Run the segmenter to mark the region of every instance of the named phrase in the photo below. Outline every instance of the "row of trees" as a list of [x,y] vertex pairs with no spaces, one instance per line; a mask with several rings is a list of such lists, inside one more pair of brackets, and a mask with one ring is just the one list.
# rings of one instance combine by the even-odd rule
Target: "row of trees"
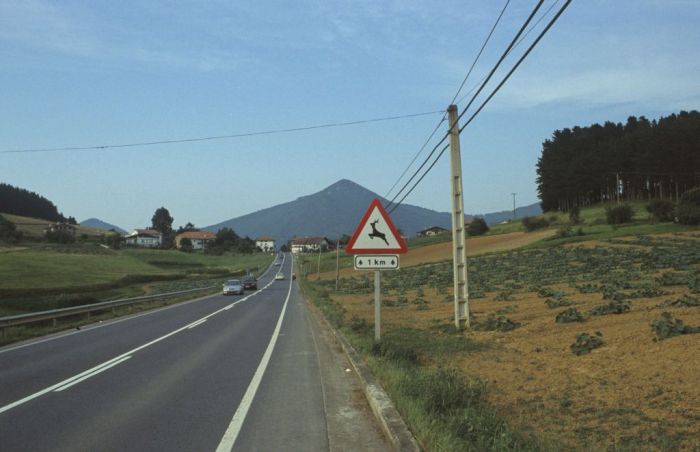
[[543,143],[541,156],[537,164],[537,185],[543,211],[567,211],[573,207],[618,200],[672,199],[678,201],[683,192],[700,184],[700,113],[696,111],[682,112],[651,121],[643,117],[629,117],[625,124],[609,122],[583,127],[567,128],[555,131],[552,138]]
[[57,208],[52,202],[36,193],[4,183],[0,183],[0,212],[22,216],[37,218],[55,222],[67,222],[72,224],[76,224],[75,218],[71,217],[66,218],[59,212]]

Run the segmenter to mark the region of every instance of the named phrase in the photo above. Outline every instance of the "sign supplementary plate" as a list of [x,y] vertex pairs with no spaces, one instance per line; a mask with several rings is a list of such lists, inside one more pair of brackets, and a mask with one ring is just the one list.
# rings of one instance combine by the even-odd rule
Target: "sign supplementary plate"
[[399,268],[399,255],[395,254],[391,255],[387,254],[372,255],[364,254],[354,255],[354,266],[355,270],[391,270]]
[[352,237],[346,247],[346,252],[350,254],[401,254],[407,252],[407,248],[404,242],[378,198],[374,199],[370,205]]

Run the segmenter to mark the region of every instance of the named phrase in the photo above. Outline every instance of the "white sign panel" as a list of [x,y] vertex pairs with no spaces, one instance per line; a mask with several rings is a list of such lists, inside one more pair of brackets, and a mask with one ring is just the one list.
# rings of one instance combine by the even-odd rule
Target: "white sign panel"
[[393,255],[388,254],[374,255],[363,254],[354,256],[354,266],[355,270],[391,270],[399,268],[399,256],[395,254]]

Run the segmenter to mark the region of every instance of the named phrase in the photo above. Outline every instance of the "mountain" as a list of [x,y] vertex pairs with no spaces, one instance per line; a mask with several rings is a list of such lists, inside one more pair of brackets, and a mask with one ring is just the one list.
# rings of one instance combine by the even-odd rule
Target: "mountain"
[[119,227],[105,222],[96,218],[90,218],[78,223],[82,226],[98,229],[108,230],[112,230],[112,229],[121,234],[125,234],[126,231]]
[[[332,240],[344,234],[351,235],[372,200],[378,197],[385,206],[389,202],[375,193],[349,180],[343,179],[316,193],[298,198],[296,200],[265,209],[203,228],[214,232],[224,227],[233,228],[239,235],[254,238],[261,236],[272,236],[280,245],[295,236],[325,236]],[[451,229],[451,213],[436,211],[412,205],[402,204],[391,214],[392,221],[407,237],[412,237],[420,230],[435,226]],[[500,221],[501,213],[496,213],[493,221]],[[512,210],[507,218],[512,216]]]
[[[375,193],[351,181],[343,179],[314,194],[301,197],[295,200],[203,228],[207,230],[216,231],[223,227],[233,228],[239,235],[253,238],[263,235],[271,236],[280,244],[295,236],[325,236],[332,240],[344,234],[351,235],[371,201],[378,196],[385,206],[388,201]],[[401,205],[392,214],[392,219],[396,225],[405,235],[412,236],[418,231],[431,226],[450,228],[451,218],[449,213],[442,213],[412,205]]]

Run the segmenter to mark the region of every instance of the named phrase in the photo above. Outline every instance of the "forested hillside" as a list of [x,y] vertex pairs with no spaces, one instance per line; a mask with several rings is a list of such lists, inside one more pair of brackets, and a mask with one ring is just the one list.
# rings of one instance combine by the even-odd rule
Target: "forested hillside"
[[38,218],[56,222],[63,221],[68,221],[75,224],[75,219],[71,217],[67,219],[60,213],[57,208],[52,202],[36,193],[4,183],[0,183],[0,212],[5,213],[28,217]]
[[567,210],[574,206],[584,206],[596,203],[615,200],[619,190],[620,198],[627,200],[638,200],[656,198],[677,200],[684,191],[700,184],[700,113],[696,111],[682,112],[650,121],[644,117],[629,117],[625,124],[609,122],[583,127],[567,128],[555,131],[552,138],[543,142],[542,153],[537,164],[537,179],[539,196],[543,210]]

